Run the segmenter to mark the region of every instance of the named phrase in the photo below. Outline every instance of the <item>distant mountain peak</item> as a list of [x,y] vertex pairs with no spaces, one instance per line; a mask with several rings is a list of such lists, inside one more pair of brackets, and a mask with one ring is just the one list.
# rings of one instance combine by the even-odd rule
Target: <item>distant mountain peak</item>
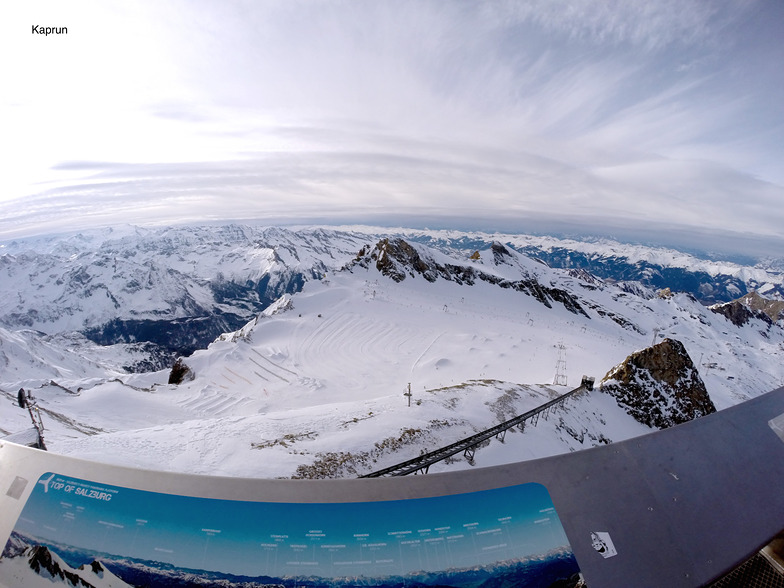
[[752,291],[739,299],[746,307],[753,311],[763,312],[773,321],[784,319],[784,301],[769,299],[762,296],[756,291]]
[[[473,285],[479,281],[489,283],[504,289],[510,289],[530,295],[549,308],[552,308],[552,302],[560,302],[572,313],[588,316],[575,296],[563,289],[543,285],[519,263],[519,259],[500,244],[491,247],[495,264],[503,263],[516,269],[520,279],[511,279],[479,269],[473,265],[462,265],[444,255],[431,250],[420,244],[413,245],[401,238],[390,239],[386,238],[378,242],[374,249],[362,248],[354,261],[345,267],[349,269],[356,264],[367,269],[372,265],[383,275],[399,283],[408,277],[422,276],[431,283],[441,279],[461,285]],[[441,262],[435,260],[438,255],[442,258]],[[516,265],[510,261],[518,261]]]
[[511,265],[512,255],[508,249],[499,241],[494,241],[491,245],[491,250],[493,254],[493,258],[495,265],[499,265],[504,264]]
[[[43,580],[47,584],[67,585],[76,588],[125,588],[131,586],[113,573],[102,563],[96,560],[75,569],[68,565],[60,556],[45,545],[36,544],[27,547],[18,554],[4,554],[4,556],[26,558],[28,570],[21,579],[20,585],[44,585],[39,583]],[[39,579],[31,581],[30,574],[35,574]]]
[[370,254],[370,258],[375,261],[375,266],[382,274],[391,278],[397,282],[402,281],[408,275],[413,277],[417,274],[421,275],[430,282],[434,282],[438,276],[440,268],[433,260],[425,256],[416,248],[402,238],[388,239],[380,240],[374,249]]
[[784,302],[764,299],[754,291],[740,298],[729,302],[713,305],[709,307],[711,311],[724,317],[738,327],[743,327],[755,318],[770,327],[773,323],[784,315]]
[[72,570],[57,556],[52,553],[46,546],[40,545],[36,545],[28,549],[28,562],[31,569],[40,576],[45,577],[50,576],[53,581],[59,580],[63,582],[68,582],[72,586],[87,588],[95,588],[93,584],[89,583]]

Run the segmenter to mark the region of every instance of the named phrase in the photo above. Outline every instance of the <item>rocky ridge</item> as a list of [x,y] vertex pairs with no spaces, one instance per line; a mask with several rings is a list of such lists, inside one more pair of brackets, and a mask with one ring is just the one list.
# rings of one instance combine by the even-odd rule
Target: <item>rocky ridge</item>
[[600,382],[600,389],[614,397],[620,406],[639,422],[654,428],[664,429],[717,411],[697,370],[682,343],[678,340],[666,338],[659,343],[630,355],[620,364],[609,371]]
[[[392,239],[387,238],[379,241],[374,248],[363,247],[353,262],[345,267],[350,270],[352,265],[368,268],[372,264],[383,275],[399,283],[408,277],[420,276],[432,283],[439,279],[451,281],[459,285],[473,285],[479,281],[495,285],[505,289],[510,288],[533,297],[548,308],[552,308],[552,302],[561,303],[570,312],[588,317],[576,297],[563,289],[542,285],[533,274],[518,280],[507,279],[468,265],[439,262],[420,246],[415,246],[400,238]],[[492,261],[495,266],[504,265],[513,265],[514,256],[501,244],[496,242],[491,245]]]
[[744,305],[752,311],[761,312],[765,313],[772,321],[784,320],[784,301],[780,300],[769,299],[759,295],[757,291],[752,291],[739,299]]
[[[449,271],[441,272],[419,253],[423,277],[444,277],[460,284],[497,279],[502,287],[521,289],[547,304],[560,300],[562,284],[547,283],[544,279],[520,281],[520,276],[492,270],[511,267],[525,255],[553,268],[567,268],[585,290],[615,284],[630,292],[645,297],[662,288],[692,293],[702,304],[728,302],[754,289],[770,298],[784,300],[784,288],[779,264],[751,267],[687,258],[677,252],[607,243],[584,243],[511,235],[399,229],[392,232],[372,227],[286,229],[229,224],[224,226],[185,226],[154,229],[126,227],[0,243],[0,327],[12,330],[27,329],[51,335],[78,332],[99,345],[146,343],[139,360],[126,364],[130,371],[146,371],[170,366],[174,358],[204,348],[222,334],[240,328],[284,294],[299,292],[307,281],[317,281],[349,262],[361,247],[368,253],[381,238],[395,248],[402,237],[411,249],[423,245],[454,259],[436,264]],[[380,259],[390,275],[398,275],[391,257]],[[449,267],[464,264],[485,275]],[[470,259],[470,255],[483,250],[482,259]],[[559,301],[579,314],[568,299]],[[591,308],[580,299],[580,305],[589,313]]]
[[759,295],[755,290],[733,301],[720,304],[716,304],[709,307],[712,312],[722,315],[735,325],[741,327],[756,319],[764,323],[769,327],[779,320],[784,320],[784,301],[767,299]]

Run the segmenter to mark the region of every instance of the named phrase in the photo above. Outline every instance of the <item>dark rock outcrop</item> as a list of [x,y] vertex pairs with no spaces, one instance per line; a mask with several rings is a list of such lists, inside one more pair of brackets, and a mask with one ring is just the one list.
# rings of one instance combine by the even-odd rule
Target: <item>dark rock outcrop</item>
[[491,250],[493,254],[493,258],[495,265],[510,264],[511,254],[505,246],[501,243],[497,241],[494,241],[491,246]]
[[371,256],[375,261],[376,268],[383,274],[398,282],[405,279],[407,271],[412,277],[415,272],[421,275],[430,282],[434,282],[438,276],[437,268],[434,268],[422,258],[414,247],[402,239],[384,239],[378,243]]
[[169,376],[168,383],[178,385],[185,381],[189,381],[194,379],[195,375],[191,368],[185,364],[182,358],[178,358],[173,365]]
[[30,548],[29,556],[29,564],[31,569],[43,577],[49,576],[55,581],[59,579],[62,583],[72,586],[80,586],[84,588],[94,588],[93,585],[86,581],[77,574],[71,571],[62,569],[59,563],[55,560],[47,547],[39,545]]
[[755,291],[752,291],[747,294],[738,300],[751,310],[757,312],[763,312],[773,321],[784,320],[784,301],[768,299],[761,296]]
[[697,370],[681,342],[668,338],[655,345],[632,354],[623,362],[609,371],[601,381],[600,389],[614,397],[620,406],[638,421],[651,427],[662,429],[694,419],[716,411],[715,407]]
[[[372,264],[383,275],[399,283],[408,277],[421,276],[430,282],[442,279],[461,285],[472,285],[481,281],[530,295],[549,308],[556,302],[563,304],[566,309],[575,314],[581,314],[590,318],[579,303],[577,298],[565,290],[553,287],[544,286],[533,276],[517,280],[510,280],[484,272],[474,267],[448,263],[442,264],[402,239],[383,239],[371,250],[363,248],[352,263],[347,266],[349,270],[354,266],[369,268]],[[512,257],[511,253],[499,242],[491,247],[496,265],[509,262]]]
[[748,307],[740,300],[736,300],[728,303],[714,305],[708,308],[713,312],[722,315],[735,325],[741,327],[747,324],[753,319],[757,319],[770,326],[774,323],[769,316],[761,310],[753,310]]

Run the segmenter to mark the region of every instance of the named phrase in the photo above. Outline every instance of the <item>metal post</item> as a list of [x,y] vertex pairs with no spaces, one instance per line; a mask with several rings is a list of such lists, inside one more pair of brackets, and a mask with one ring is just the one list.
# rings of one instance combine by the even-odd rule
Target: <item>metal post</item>
[[38,447],[41,449],[46,450],[43,434],[44,428],[40,412],[35,399],[28,390],[25,396],[25,390],[21,388],[18,394],[18,400],[20,407],[27,408],[29,414],[34,428],[36,429],[38,436]]

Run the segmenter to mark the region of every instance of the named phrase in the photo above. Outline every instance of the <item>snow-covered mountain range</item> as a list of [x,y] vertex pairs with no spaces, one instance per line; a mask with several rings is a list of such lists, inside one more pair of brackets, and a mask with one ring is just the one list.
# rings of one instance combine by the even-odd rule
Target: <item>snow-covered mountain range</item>
[[0,559],[0,568],[3,577],[17,588],[30,588],[49,587],[54,585],[77,586],[96,588],[127,588],[131,586],[112,573],[98,560],[74,567],[70,566],[54,551],[43,545],[39,545],[16,534],[12,534],[7,543]]
[[[405,585],[426,586],[507,585],[511,582],[533,586],[580,586],[577,564],[571,549],[561,548],[539,555],[476,566],[456,567],[436,572],[418,571],[403,575],[355,576],[326,577],[315,575],[303,575],[278,577],[264,576],[241,576],[213,571],[184,569],[157,561],[146,561],[104,553],[91,553],[58,544],[52,546],[13,532],[0,558],[0,572],[5,578],[13,580],[15,588],[38,588],[58,585],[88,588],[124,588],[134,586],[153,586],[163,588],[178,588],[184,586],[212,588],[246,588],[250,586],[260,588],[311,586],[322,588],[343,588],[360,586],[391,587]],[[90,562],[70,566],[65,559]]]
[[[47,446],[51,451],[135,466],[188,472],[266,477],[358,475],[393,464],[454,441],[533,408],[576,386],[584,373],[600,379],[633,352],[666,338],[678,341],[691,358],[717,410],[779,387],[784,381],[784,322],[752,308],[745,317],[704,303],[729,302],[752,291],[780,301],[784,280],[774,261],[751,267],[702,259],[678,252],[609,243],[581,243],[536,237],[361,227],[282,229],[230,225],[221,227],[134,228],[6,243],[0,249],[0,381],[5,408],[0,415],[0,433],[7,434],[30,426],[27,412],[13,406],[20,386],[33,391],[43,412]],[[554,454],[623,439],[651,431],[612,395],[599,389],[576,397],[536,427],[512,434],[477,451],[473,465],[489,465]],[[169,383],[171,364],[181,355],[190,375],[178,384]],[[473,467],[460,457],[433,469]]]
[[0,302],[0,327],[34,329],[49,334],[78,330],[99,344],[150,341],[168,351],[185,354],[204,347],[222,332],[234,330],[285,292],[298,291],[306,280],[320,278],[330,267],[339,266],[363,244],[350,234],[315,230],[297,233],[277,229],[255,230],[248,227],[231,226],[215,228],[182,228],[153,231],[131,228],[97,234],[9,243],[0,248],[0,276],[3,296]]

